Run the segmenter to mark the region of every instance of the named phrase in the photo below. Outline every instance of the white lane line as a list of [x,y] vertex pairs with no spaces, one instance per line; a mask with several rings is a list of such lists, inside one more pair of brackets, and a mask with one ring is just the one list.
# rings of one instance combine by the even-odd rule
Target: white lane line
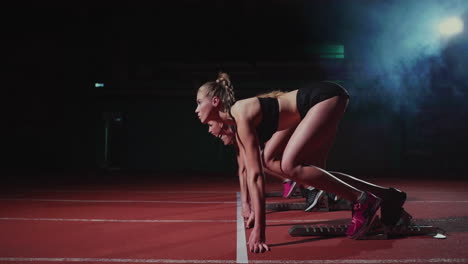
[[[22,190],[20,189],[15,192],[22,192],[29,193],[33,192],[35,193],[39,192],[62,193],[123,193],[140,193],[157,194],[161,193],[170,194],[227,194],[235,194],[237,191],[214,191],[210,190],[190,191],[162,191],[155,190],[153,191],[141,190],[88,190],[84,189],[80,190],[68,190],[64,189],[60,190],[48,189],[44,189]],[[468,194],[468,191],[412,191],[408,190],[405,192],[412,194]],[[282,193],[284,190],[272,190],[267,193]]]
[[36,190],[25,190],[21,192],[23,192],[32,193],[30,192],[39,193],[94,193],[130,193],[153,194],[158,194],[162,193],[167,194],[234,194],[237,192],[235,191],[208,191],[210,190],[204,191],[154,191],[132,190],[55,190],[40,189]]
[[425,263],[423,264],[432,263],[468,263],[468,259],[457,259],[437,258],[432,259],[377,259],[373,260],[371,259],[367,260],[361,259],[355,259],[333,260],[257,260],[251,261],[251,263],[266,264],[280,264],[278,263],[285,264],[375,264],[398,263]]
[[242,214],[242,208],[241,197],[240,192],[237,192],[237,242],[236,259],[236,263],[248,263],[247,248],[245,232],[244,221]]
[[18,198],[4,198],[0,201],[26,201],[49,202],[68,202],[91,203],[165,203],[188,204],[234,204],[237,202],[225,201],[175,201],[153,200],[86,200],[64,199],[38,199]]
[[13,262],[80,262],[103,263],[162,263],[235,263],[235,260],[186,260],[180,259],[182,260],[172,259],[121,259],[99,258],[11,258],[5,257],[7,258],[0,258],[0,260],[3,264],[4,261]]
[[237,221],[235,220],[177,220],[179,219],[173,220],[160,220],[154,219],[146,220],[142,220],[134,219],[136,220],[128,219],[84,219],[62,218],[30,218],[4,217],[0,217],[0,220],[7,221],[44,221],[67,222],[106,222],[129,223],[232,223]]
[[[191,264],[206,263],[214,264],[215,263],[225,264],[232,263],[239,263],[234,260],[211,260],[207,259],[201,260],[167,259],[128,259],[106,258],[32,258],[0,257],[0,261],[4,263],[8,262],[12,263],[17,262],[73,262],[112,263],[187,263]],[[433,258],[431,259],[353,259],[331,260],[252,260],[248,263],[267,264],[376,264],[399,263],[468,263],[468,259],[464,258]]]
[[[0,201],[22,201],[45,202],[66,202],[89,203],[163,203],[186,204],[234,204],[237,202],[227,201],[188,201],[156,200],[93,200],[71,199],[48,199],[26,198],[0,198]],[[406,201],[406,203],[468,203],[468,200],[451,201],[449,200],[433,200],[427,201],[421,200],[423,201]],[[266,204],[288,203],[286,202],[270,202]]]
[[278,220],[266,220],[266,223],[271,223],[286,222],[295,222],[302,223],[317,222],[332,221],[337,219],[280,219]]
[[413,194],[455,194],[468,193],[468,191],[405,191],[408,193]]
[[[217,223],[215,222],[224,223],[231,223],[235,222],[238,223],[239,219],[235,220],[217,220],[211,219],[191,220],[169,219],[111,219],[90,219],[68,218],[38,218],[16,217],[0,217],[0,221],[37,221],[74,222],[111,222],[134,223],[184,223],[188,222],[197,223]],[[334,219],[302,219],[304,220],[296,219],[285,219],[281,220],[266,220],[267,223],[305,223],[318,222],[331,221]],[[242,216],[240,220],[242,221]]]
[[432,201],[407,201],[404,203],[468,203],[468,200],[454,201],[440,201],[434,200]]
[[[42,221],[65,222],[104,222],[117,223],[235,223],[233,222],[239,223],[238,220],[225,220],[221,219],[217,220],[213,219],[188,220],[176,219],[89,219],[67,218],[37,218],[15,217],[0,217],[0,221]],[[295,223],[299,224],[303,223],[304,224],[316,223],[334,221],[338,219],[283,219],[281,220],[267,220],[266,222],[267,224],[276,223],[280,223],[291,224]],[[462,218],[432,219],[418,218],[413,220],[417,222],[419,221],[426,222],[463,222],[466,220]]]

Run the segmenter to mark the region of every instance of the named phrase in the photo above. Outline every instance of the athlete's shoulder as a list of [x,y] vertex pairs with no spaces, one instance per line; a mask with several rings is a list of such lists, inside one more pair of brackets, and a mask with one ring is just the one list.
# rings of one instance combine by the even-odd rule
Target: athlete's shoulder
[[258,99],[256,97],[252,97],[252,98],[243,99],[238,101],[233,105],[232,104],[231,111],[232,115],[236,118],[245,119],[250,119],[254,117],[258,111],[259,105]]

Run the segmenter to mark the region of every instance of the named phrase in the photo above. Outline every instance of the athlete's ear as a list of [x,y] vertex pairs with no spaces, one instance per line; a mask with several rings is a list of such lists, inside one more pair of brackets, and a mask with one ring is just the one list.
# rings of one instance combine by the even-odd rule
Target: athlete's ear
[[220,98],[217,96],[213,96],[212,99],[212,104],[215,108],[216,107],[220,104]]

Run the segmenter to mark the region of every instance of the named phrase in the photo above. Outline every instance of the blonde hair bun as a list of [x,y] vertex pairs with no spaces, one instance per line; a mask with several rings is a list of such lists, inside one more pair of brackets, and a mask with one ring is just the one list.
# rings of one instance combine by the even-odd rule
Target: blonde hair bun
[[206,90],[206,95],[210,97],[217,96],[221,99],[223,111],[227,112],[229,109],[235,102],[234,89],[233,85],[231,84],[230,77],[227,73],[223,72],[219,72],[216,81],[207,82],[200,87],[199,90]]

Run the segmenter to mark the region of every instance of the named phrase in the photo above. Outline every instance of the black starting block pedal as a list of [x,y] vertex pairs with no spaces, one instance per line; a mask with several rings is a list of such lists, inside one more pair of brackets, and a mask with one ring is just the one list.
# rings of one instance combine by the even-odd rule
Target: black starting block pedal
[[[271,197],[283,197],[283,192],[277,191],[274,191],[270,192],[266,192],[265,195],[266,198]],[[302,197],[302,193],[298,191],[291,193],[290,199],[291,198],[298,198]]]
[[281,211],[300,210],[304,210],[306,205],[306,204],[302,202],[297,202],[299,203],[266,203],[266,210],[271,211]]
[[[323,212],[343,210],[350,210],[352,206],[351,202],[343,199],[339,199],[335,202],[334,195],[324,194],[317,203],[317,205],[309,212]],[[281,202],[279,203],[266,203],[266,210],[273,211],[278,211],[301,210],[306,210],[306,202],[295,202],[291,203],[285,202]]]
[[294,225],[294,226],[290,228],[289,232],[290,236],[296,237],[311,236],[322,236],[327,237],[344,236],[348,226],[346,225]]
[[[380,222],[379,217],[376,217],[372,223],[368,232],[357,239],[360,240],[381,240],[402,237],[424,235],[432,236],[433,238],[442,239],[446,238],[447,234],[443,229],[434,226],[426,225],[419,225],[413,222],[411,215],[404,211],[398,223],[394,227],[390,228],[386,227]],[[345,225],[295,225],[289,229],[289,234],[294,237],[312,236],[333,237],[346,236],[346,231],[349,225]]]

